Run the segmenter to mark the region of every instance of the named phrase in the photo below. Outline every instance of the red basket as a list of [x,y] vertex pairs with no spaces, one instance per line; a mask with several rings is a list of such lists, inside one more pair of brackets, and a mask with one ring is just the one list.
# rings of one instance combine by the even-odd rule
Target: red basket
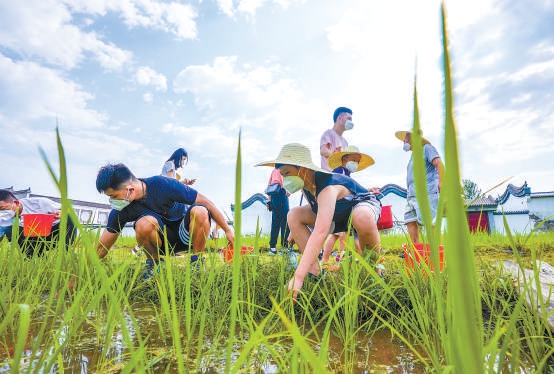
[[34,237],[41,236],[46,236],[50,235],[52,227],[54,220],[54,214],[23,214],[23,228],[24,236]]
[[[428,242],[424,248],[423,243],[414,243],[413,246],[413,255],[407,244],[403,244],[402,247],[404,251],[404,256],[407,267],[412,269],[416,267],[416,263],[423,263],[427,264],[432,272],[435,268],[435,264],[431,261],[431,250]],[[444,249],[443,245],[439,245],[439,271],[443,271],[444,261]]]
[[381,213],[380,217],[377,223],[378,230],[387,229],[392,228],[393,226],[392,205],[387,205],[386,206],[382,206]]
[[[234,255],[234,249],[232,245],[228,245],[230,246],[223,247],[222,250],[222,254],[224,262],[231,264],[233,263]],[[253,247],[241,246],[240,256],[246,255],[255,253],[254,252],[254,248]]]

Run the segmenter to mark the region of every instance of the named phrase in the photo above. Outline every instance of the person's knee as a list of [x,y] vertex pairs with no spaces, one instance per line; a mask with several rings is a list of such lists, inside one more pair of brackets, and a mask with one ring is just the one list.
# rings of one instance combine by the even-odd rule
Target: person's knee
[[207,222],[209,223],[209,213],[207,208],[203,206],[195,206],[191,208],[190,215],[191,222],[195,222],[197,224],[203,224]]

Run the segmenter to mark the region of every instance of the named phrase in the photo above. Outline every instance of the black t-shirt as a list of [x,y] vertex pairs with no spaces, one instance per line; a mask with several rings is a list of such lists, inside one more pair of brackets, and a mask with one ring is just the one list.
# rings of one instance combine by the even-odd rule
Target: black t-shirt
[[195,189],[181,183],[175,179],[159,176],[154,176],[149,178],[141,179],[146,185],[146,197],[140,200],[135,200],[126,207],[120,211],[112,210],[109,215],[106,229],[112,233],[119,233],[126,223],[135,221],[142,216],[153,212],[167,223],[180,220],[185,214],[189,205],[193,204],[196,200],[198,193]]

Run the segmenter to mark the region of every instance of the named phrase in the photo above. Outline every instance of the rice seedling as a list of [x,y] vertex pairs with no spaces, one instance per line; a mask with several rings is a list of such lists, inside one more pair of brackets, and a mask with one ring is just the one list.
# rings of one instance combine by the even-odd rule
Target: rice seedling
[[[293,271],[286,256],[269,257],[259,249],[268,239],[259,232],[253,236],[241,236],[241,142],[239,133],[237,150],[234,223],[236,251],[232,263],[225,262],[218,250],[228,244],[212,238],[198,265],[193,265],[188,254],[183,257],[165,256],[165,263],[151,280],[142,280],[141,258],[131,254],[135,239],[121,236],[111,254],[100,262],[96,254],[99,231],[78,225],[79,239],[67,249],[62,241],[53,244],[43,256],[25,257],[16,243],[0,242],[0,280],[4,285],[0,291],[0,372],[56,372],[63,371],[98,372],[291,372],[360,372],[373,370],[371,356],[380,348],[367,343],[378,332],[384,333],[405,350],[380,365],[389,371],[474,373],[550,371],[554,362],[552,333],[543,319],[525,304],[532,290],[517,291],[512,279],[491,263],[490,259],[513,258],[521,267],[529,266],[537,276],[536,260],[549,258],[554,237],[552,233],[512,234],[506,224],[506,235],[469,234],[462,200],[445,12],[442,6],[445,89],[445,185],[440,204],[448,204],[446,229],[433,226],[426,196],[420,136],[414,136],[414,154],[419,203],[424,208],[425,240],[431,246],[431,261],[439,263],[439,242],[445,242],[445,266],[442,272],[423,263],[407,268],[405,261],[397,256],[408,239],[406,235],[382,235],[382,257],[357,255],[352,239],[347,242],[347,253],[336,272],[328,272],[322,280],[307,280],[296,303],[292,303],[285,286]],[[56,129],[60,172],[55,172],[45,153],[41,151],[45,163],[62,196],[62,209],[78,222],[67,194],[66,161],[60,134]],[[414,134],[418,134],[419,122],[416,85],[414,84]],[[533,300],[535,309],[545,310],[547,295],[540,294]],[[383,257],[384,279],[374,272]],[[253,253],[239,254],[243,245],[253,247]],[[76,278],[74,291],[69,293],[68,282]]]

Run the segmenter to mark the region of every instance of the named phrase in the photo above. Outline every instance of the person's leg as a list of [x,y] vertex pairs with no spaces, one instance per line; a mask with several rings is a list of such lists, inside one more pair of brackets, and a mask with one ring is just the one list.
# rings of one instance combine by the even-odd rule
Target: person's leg
[[135,223],[134,227],[136,234],[136,240],[138,245],[144,248],[149,259],[158,260],[160,249],[163,243],[160,233],[163,229],[156,218],[152,216],[147,215],[139,218]]
[[407,197],[407,203],[404,214],[404,222],[406,223],[407,227],[408,234],[412,243],[419,243],[419,231],[418,220],[420,215],[418,206],[415,197]]
[[[314,227],[315,225],[316,216],[311,209],[309,205],[304,205],[290,210],[288,215],[287,220],[291,233],[292,238],[297,245],[301,253],[304,253],[309,237],[310,239],[311,232],[308,227]],[[313,274],[319,274],[320,270],[318,265],[317,252],[314,258],[310,260],[311,266],[309,272]]]
[[280,225],[280,219],[278,210],[276,206],[275,201],[272,200],[270,203],[271,207],[272,219],[271,224],[270,239],[269,244],[270,248],[276,248],[278,235],[279,235]]
[[191,237],[192,245],[194,252],[200,252],[204,250],[206,246],[206,242],[210,231],[210,215],[208,210],[205,206],[201,205],[192,205],[189,210],[190,214],[190,223],[188,229]]
[[332,234],[330,235],[329,235],[325,243],[322,257],[322,261],[323,263],[327,263],[329,261],[330,255],[332,252],[335,244],[340,235],[336,234]]
[[380,236],[377,227],[377,222],[378,216],[376,210],[377,208],[364,203],[365,204],[358,204],[354,209],[352,215],[352,224],[357,233],[359,242],[359,248],[357,248],[358,253],[361,255],[364,250],[375,250],[379,255],[380,251]]
[[284,195],[283,198],[282,211],[281,220],[284,231],[281,231],[281,236],[282,246],[285,247],[290,245],[289,240],[288,238],[290,234],[290,231],[289,226],[287,222],[287,217],[289,210],[289,203],[288,198],[286,195],[286,190],[283,191]]
[[408,222],[407,224],[407,228],[410,239],[414,244],[419,242],[419,227],[418,222],[414,221],[412,222]]

